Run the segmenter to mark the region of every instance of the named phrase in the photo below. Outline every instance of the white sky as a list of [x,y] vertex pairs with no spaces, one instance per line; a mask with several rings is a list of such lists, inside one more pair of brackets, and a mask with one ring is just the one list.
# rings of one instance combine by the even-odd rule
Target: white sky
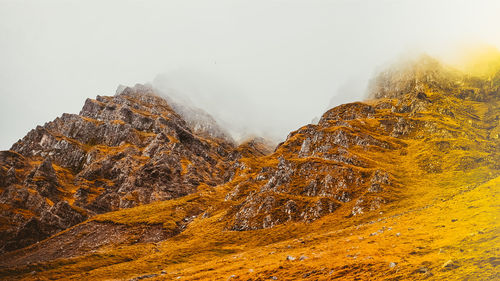
[[421,52],[444,54],[459,44],[477,42],[500,46],[500,1],[372,1],[266,0],[236,1],[201,0],[157,1],[92,1],[48,0],[44,1],[0,0],[0,149],[7,149],[31,129],[55,118],[65,112],[78,113],[87,97],[93,98],[97,95],[113,95],[118,84],[130,85],[153,81],[190,98],[193,102],[224,121],[234,131],[263,134],[279,139],[287,136],[288,132],[308,123],[331,106],[363,98],[367,79],[381,66],[399,56]]

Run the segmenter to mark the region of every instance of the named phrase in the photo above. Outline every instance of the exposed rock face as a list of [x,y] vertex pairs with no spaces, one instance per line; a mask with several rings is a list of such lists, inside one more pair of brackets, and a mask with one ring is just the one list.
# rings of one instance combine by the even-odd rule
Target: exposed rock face
[[[121,89],[117,95],[111,97],[99,96],[95,99],[87,99],[79,115],[65,114],[29,132],[24,138],[13,145],[10,151],[0,152],[1,176],[0,180],[2,212],[1,217],[7,227],[1,230],[3,239],[0,248],[7,250],[25,246],[82,221],[95,214],[131,207],[156,201],[180,197],[195,192],[200,184],[215,186],[224,182],[230,177],[233,161],[241,157],[233,143],[224,139],[213,137],[209,133],[197,134],[164,99],[156,95],[150,87],[138,85],[132,88]],[[211,128],[197,129],[205,132]]]
[[153,89],[151,86],[139,85],[139,84],[131,88],[121,85],[120,85],[116,91],[116,95],[120,95],[126,91],[131,92],[146,93],[155,95],[158,93],[179,116],[185,121],[192,131],[193,133],[206,138],[211,138],[222,139],[233,144],[235,142],[224,128],[220,127],[216,120],[212,116],[202,109],[195,106],[188,100],[182,100],[181,97],[176,96],[174,97],[164,93],[157,89]]
[[448,69],[435,59],[425,55],[414,61],[401,62],[383,71],[371,81],[370,90],[370,96],[373,98],[397,98],[412,92],[423,92],[429,88],[444,90],[450,90],[455,87],[461,78],[459,74]]
[[424,55],[417,59],[400,63],[388,68],[377,75],[371,82],[369,86],[369,97],[374,99],[387,98],[401,98],[410,93],[420,95],[426,92],[432,91],[450,94],[462,99],[484,102],[492,99],[496,99],[500,86],[500,72],[497,70],[485,79],[471,74],[462,72],[442,64],[437,59]]
[[166,98],[169,103],[176,112],[186,121],[190,128],[192,128],[193,132],[201,136],[211,138],[223,139],[229,142],[234,143],[234,141],[227,131],[220,127],[212,116],[203,110],[192,106],[188,106],[169,98],[168,95]]
[[3,188],[13,184],[19,183],[21,178],[25,177],[25,173],[19,173],[19,171],[25,171],[28,165],[24,157],[21,155],[12,151],[0,151],[0,188],[4,189]]
[[233,211],[230,229],[243,230],[265,228],[289,221],[301,221],[310,222],[335,211],[344,204],[353,201],[360,202],[352,209],[352,216],[361,213],[365,210],[376,209],[388,200],[381,193],[391,191],[398,185],[395,179],[377,166],[375,161],[365,156],[371,151],[378,152],[388,150],[402,149],[407,145],[400,140],[386,136],[379,136],[370,132],[370,127],[359,121],[363,119],[373,119],[376,111],[372,106],[359,103],[341,105],[324,114],[318,125],[308,125],[290,134],[285,142],[279,146],[276,152],[267,158],[263,166],[246,168],[240,172],[256,176],[238,184],[227,197],[228,200],[240,201]]

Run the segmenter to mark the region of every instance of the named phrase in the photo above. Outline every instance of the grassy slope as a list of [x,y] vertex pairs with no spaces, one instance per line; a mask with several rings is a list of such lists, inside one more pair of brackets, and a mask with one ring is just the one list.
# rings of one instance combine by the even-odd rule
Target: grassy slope
[[[264,280],[274,276],[282,280],[308,279],[313,280],[328,280],[333,277],[346,280],[395,279],[403,278],[419,280],[432,275],[436,279],[481,280],[493,280],[499,277],[498,266],[499,245],[497,216],[499,209],[497,198],[500,184],[500,176],[479,184],[489,177],[489,170],[477,169],[466,173],[450,172],[440,175],[442,180],[437,185],[434,177],[422,177],[407,186],[408,198],[384,207],[379,213],[347,220],[334,214],[310,224],[290,224],[264,230],[241,232],[222,232],[223,224],[217,221],[221,213],[205,219],[197,218],[182,234],[158,244],[139,244],[107,248],[83,257],[66,260],[57,260],[44,265],[32,266],[21,271],[9,272],[21,278],[31,279],[35,276],[43,279],[62,278],[91,280],[100,279],[126,279],[146,274],[168,272],[157,277],[168,280],[182,275],[182,280],[225,279],[235,274],[241,280]],[[288,255],[295,256],[297,260],[286,261]],[[450,260],[453,264],[448,267],[442,266]],[[308,256],[303,261],[298,260],[299,256]],[[395,262],[397,266],[390,268],[390,262]],[[42,272],[30,275],[33,270]]]

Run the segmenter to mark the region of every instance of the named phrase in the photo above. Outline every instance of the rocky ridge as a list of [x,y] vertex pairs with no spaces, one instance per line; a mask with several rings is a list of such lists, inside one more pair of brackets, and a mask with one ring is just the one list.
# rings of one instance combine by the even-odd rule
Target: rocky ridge
[[[212,137],[207,131],[216,127],[214,122],[210,127],[196,128],[196,134],[190,125],[161,97],[149,86],[137,85],[124,88],[115,97],[99,96],[95,99],[87,99],[79,114],[66,114],[31,131],[8,151],[1,152],[0,163],[2,167],[0,204],[2,204],[2,242],[0,246],[5,250],[10,250],[30,244],[85,220],[93,215],[179,197],[196,192],[199,185],[217,186],[231,178],[231,163],[241,157],[234,143],[223,138]],[[249,149],[248,154],[261,153],[262,149]]]

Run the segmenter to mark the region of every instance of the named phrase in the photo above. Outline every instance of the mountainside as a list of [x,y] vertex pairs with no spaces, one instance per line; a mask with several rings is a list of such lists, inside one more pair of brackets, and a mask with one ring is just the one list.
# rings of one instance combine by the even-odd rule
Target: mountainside
[[[88,100],[79,115],[65,115],[34,130],[0,156],[1,172],[2,233],[4,250],[8,251],[40,241],[36,244],[0,255],[0,277],[7,279],[39,279],[196,280],[333,280],[419,280],[428,278],[442,280],[494,280],[499,278],[498,195],[500,183],[500,70],[496,68],[486,75],[476,75],[449,67],[432,58],[424,56],[414,62],[397,65],[383,72],[372,81],[370,100],[341,105],[325,112],[317,125],[306,125],[293,132],[272,152],[263,140],[256,139],[237,146],[216,134],[196,132],[163,100],[146,87],[127,88],[117,96]],[[40,236],[29,235],[40,231]]]
[[[85,220],[97,214],[164,200],[181,197],[195,192],[200,184],[214,186],[224,183],[231,177],[232,170],[231,163],[241,157],[237,147],[226,139],[211,137],[209,133],[197,128],[197,133],[174,111],[164,99],[156,95],[148,86],[137,85],[133,88],[125,88],[114,97],[98,97],[94,100],[88,98],[79,115],[66,114],[31,131],[21,140],[14,144],[10,151],[0,152],[1,178],[0,187],[2,191],[0,202],[2,209],[0,216],[2,223],[0,249],[8,251],[31,244]],[[268,148],[249,148],[248,153],[257,155]],[[216,128],[215,120],[210,129]]]

